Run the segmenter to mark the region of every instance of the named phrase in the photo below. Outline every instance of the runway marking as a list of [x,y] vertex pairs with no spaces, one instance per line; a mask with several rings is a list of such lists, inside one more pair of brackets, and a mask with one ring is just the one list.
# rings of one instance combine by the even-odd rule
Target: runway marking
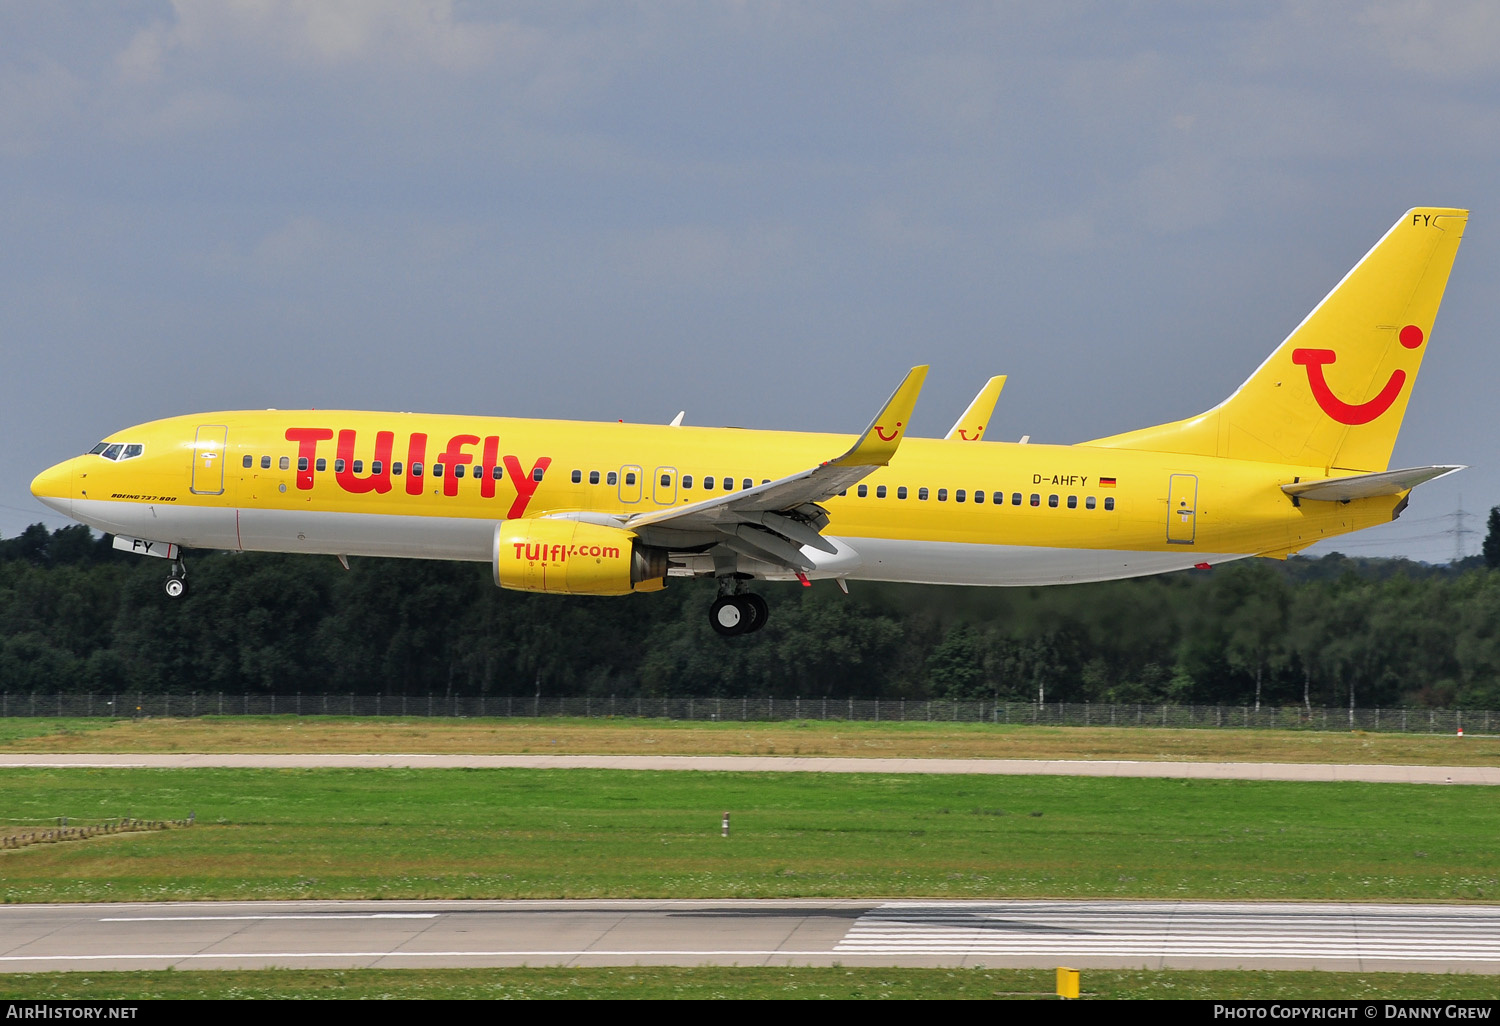
[[269,920],[393,919],[436,919],[441,913],[343,913],[311,914],[287,913],[281,914],[234,915],[103,917],[99,922],[172,922],[195,921]]
[[1500,909],[1455,910],[1452,914],[1381,912],[1284,909],[1274,913],[1205,908],[1142,906],[1132,909],[1023,904],[949,906],[936,904],[885,904],[859,917],[834,949],[841,953],[896,954],[1034,955],[1041,949],[1061,956],[1082,955],[1171,957],[1186,956],[1261,959],[1304,957],[1338,957],[1374,961],[1393,960],[1500,961]]

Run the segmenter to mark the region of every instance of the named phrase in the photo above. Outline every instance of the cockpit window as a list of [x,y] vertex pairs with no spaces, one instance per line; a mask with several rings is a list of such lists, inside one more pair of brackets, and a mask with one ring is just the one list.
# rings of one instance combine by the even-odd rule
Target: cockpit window
[[115,443],[101,442],[89,450],[89,454],[97,454],[108,460],[115,461],[127,460],[141,456],[144,449],[143,443]]

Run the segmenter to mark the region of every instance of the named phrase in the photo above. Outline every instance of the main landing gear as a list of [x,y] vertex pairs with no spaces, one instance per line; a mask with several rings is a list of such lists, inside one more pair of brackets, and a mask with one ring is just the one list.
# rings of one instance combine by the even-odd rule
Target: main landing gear
[[751,593],[721,595],[710,607],[709,618],[713,629],[722,636],[734,636],[754,632],[763,627],[768,617],[768,605],[761,596]]
[[186,594],[188,589],[185,566],[182,560],[179,558],[173,562],[171,571],[163,586],[166,593],[169,598],[177,599],[182,597]]

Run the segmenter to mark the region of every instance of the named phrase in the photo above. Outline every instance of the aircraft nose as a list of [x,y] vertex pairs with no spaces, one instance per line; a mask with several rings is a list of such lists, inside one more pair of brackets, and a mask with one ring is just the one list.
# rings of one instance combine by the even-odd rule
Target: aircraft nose
[[71,517],[72,513],[73,485],[73,461],[69,460],[56,465],[37,475],[31,483],[32,494],[41,502],[56,511]]

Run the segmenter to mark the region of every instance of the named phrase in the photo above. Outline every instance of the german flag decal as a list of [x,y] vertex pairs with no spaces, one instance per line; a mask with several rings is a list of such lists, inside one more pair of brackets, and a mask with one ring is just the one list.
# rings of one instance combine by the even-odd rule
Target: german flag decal
[[1116,487],[1116,478],[1112,477],[1100,477],[1098,483],[1101,488],[1112,488]]

